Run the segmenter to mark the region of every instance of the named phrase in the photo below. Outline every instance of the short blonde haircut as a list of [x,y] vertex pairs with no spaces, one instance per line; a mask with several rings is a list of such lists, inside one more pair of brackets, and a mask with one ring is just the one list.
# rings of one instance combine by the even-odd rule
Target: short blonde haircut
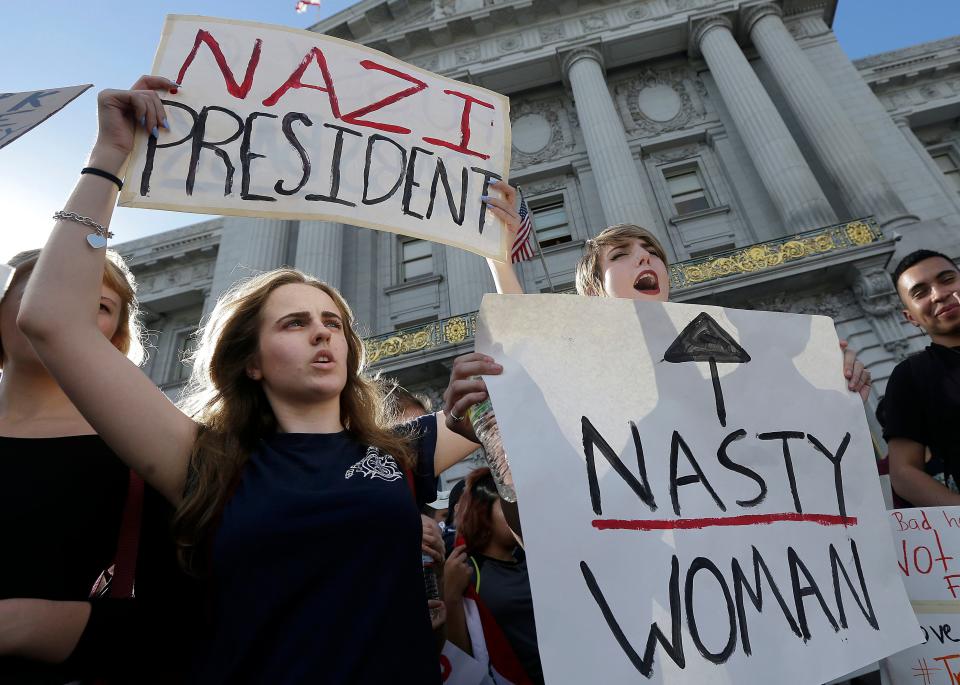
[[585,250],[576,267],[576,289],[578,294],[590,296],[607,296],[603,283],[603,277],[601,265],[601,255],[605,248],[623,244],[632,239],[638,239],[642,241],[663,260],[664,264],[669,268],[667,254],[657,237],[650,231],[637,225],[627,224],[618,224],[605,229],[593,239],[586,241]]
[[[138,366],[144,361],[145,353],[140,315],[136,293],[135,279],[121,256],[113,250],[108,250],[104,270],[103,283],[116,292],[120,298],[120,308],[117,329],[111,341],[121,352]],[[14,267],[14,274],[9,285],[8,290],[32,273],[40,256],[40,249],[35,249],[19,253],[9,260],[8,265]],[[3,348],[0,340],[0,366],[2,366]]]

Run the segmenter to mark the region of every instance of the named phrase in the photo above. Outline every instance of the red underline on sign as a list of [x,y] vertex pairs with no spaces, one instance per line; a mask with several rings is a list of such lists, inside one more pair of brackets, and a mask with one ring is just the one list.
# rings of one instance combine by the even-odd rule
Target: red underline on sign
[[824,526],[850,526],[857,525],[857,517],[822,514],[788,513],[745,515],[729,517],[656,520],[597,519],[592,522],[593,527],[600,530],[634,530],[641,531],[664,530],[680,530],[699,529],[711,527],[726,527],[764,525],[780,522],[792,522],[813,523]]

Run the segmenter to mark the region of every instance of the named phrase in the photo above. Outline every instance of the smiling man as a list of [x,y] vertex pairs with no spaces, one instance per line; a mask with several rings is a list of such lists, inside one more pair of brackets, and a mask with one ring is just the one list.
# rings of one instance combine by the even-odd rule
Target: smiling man
[[933,341],[925,350],[901,362],[894,370],[888,382],[884,403],[885,424],[884,437],[888,441],[892,484],[897,493],[917,506],[960,505],[960,496],[930,474],[942,469],[944,476],[960,484],[960,440],[957,436],[956,423],[960,415],[960,272],[954,262],[945,255],[928,250],[918,250],[906,256],[893,272],[893,280],[904,307],[903,313],[909,322],[925,331]]

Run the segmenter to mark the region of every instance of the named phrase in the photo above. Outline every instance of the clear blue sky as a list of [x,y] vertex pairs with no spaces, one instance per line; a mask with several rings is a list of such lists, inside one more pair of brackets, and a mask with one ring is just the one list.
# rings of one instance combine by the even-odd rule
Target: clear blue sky
[[[295,0],[256,0],[173,2],[129,2],[86,0],[53,3],[9,0],[3,3],[3,37],[0,41],[0,93],[90,83],[95,86],[49,120],[0,151],[0,206],[2,213],[0,261],[20,250],[42,245],[52,223],[49,216],[61,207],[72,187],[95,135],[95,93],[98,88],[129,86],[140,74],[149,72],[165,14],[174,13],[228,17],[304,28],[353,4],[355,0],[324,0],[322,9],[311,8],[304,14],[294,13]],[[834,29],[844,50],[854,58],[960,34],[960,1],[949,0],[840,0]],[[205,218],[190,214],[118,208],[112,226],[118,242],[189,224]]]

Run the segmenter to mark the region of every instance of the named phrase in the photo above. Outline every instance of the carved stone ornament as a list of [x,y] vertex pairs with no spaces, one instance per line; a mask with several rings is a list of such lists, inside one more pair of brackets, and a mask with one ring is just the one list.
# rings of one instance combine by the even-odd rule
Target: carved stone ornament
[[439,55],[432,55],[430,56],[411,60],[412,63],[417,66],[428,71],[437,71],[439,64]]
[[432,0],[433,8],[433,19],[440,19],[452,16],[457,12],[457,0]]
[[497,42],[497,47],[500,52],[507,53],[515,51],[521,48],[523,43],[522,34],[515,34],[500,38]]
[[526,196],[536,196],[551,192],[562,190],[566,188],[567,182],[565,178],[557,177],[521,185]]
[[595,14],[582,18],[580,22],[584,32],[595,32],[606,28],[610,25],[606,16],[602,14]]
[[546,44],[562,40],[566,37],[566,32],[564,24],[561,22],[539,28],[539,35],[541,43]]
[[514,168],[520,168],[548,161],[573,150],[574,138],[563,102],[557,98],[551,100],[525,101],[513,107],[511,112],[512,124],[512,158]]
[[476,45],[470,45],[456,48],[455,55],[457,64],[465,64],[475,62],[480,59],[480,48]]
[[746,306],[755,310],[780,312],[813,315],[824,315],[839,321],[849,320],[859,318],[862,314],[852,292],[845,290],[840,292],[824,293],[800,297],[788,292],[781,292],[758,299],[752,299]]
[[629,8],[626,12],[626,15],[628,19],[637,21],[642,20],[650,16],[650,10],[645,4]]
[[883,268],[876,267],[860,270],[852,289],[859,304],[884,348],[890,352],[899,360],[905,358],[909,350],[909,342],[903,332],[901,309],[902,305],[887,272]]
[[703,108],[694,102],[690,95],[688,85],[692,79],[691,75],[683,69],[660,71],[647,71],[635,78],[615,86],[615,93],[618,100],[627,110],[633,123],[632,131],[639,130],[649,134],[658,134],[685,128],[705,115]]
[[661,164],[679,161],[697,156],[700,151],[699,145],[692,145],[679,148],[674,148],[658,152],[651,153],[649,157],[654,161]]

